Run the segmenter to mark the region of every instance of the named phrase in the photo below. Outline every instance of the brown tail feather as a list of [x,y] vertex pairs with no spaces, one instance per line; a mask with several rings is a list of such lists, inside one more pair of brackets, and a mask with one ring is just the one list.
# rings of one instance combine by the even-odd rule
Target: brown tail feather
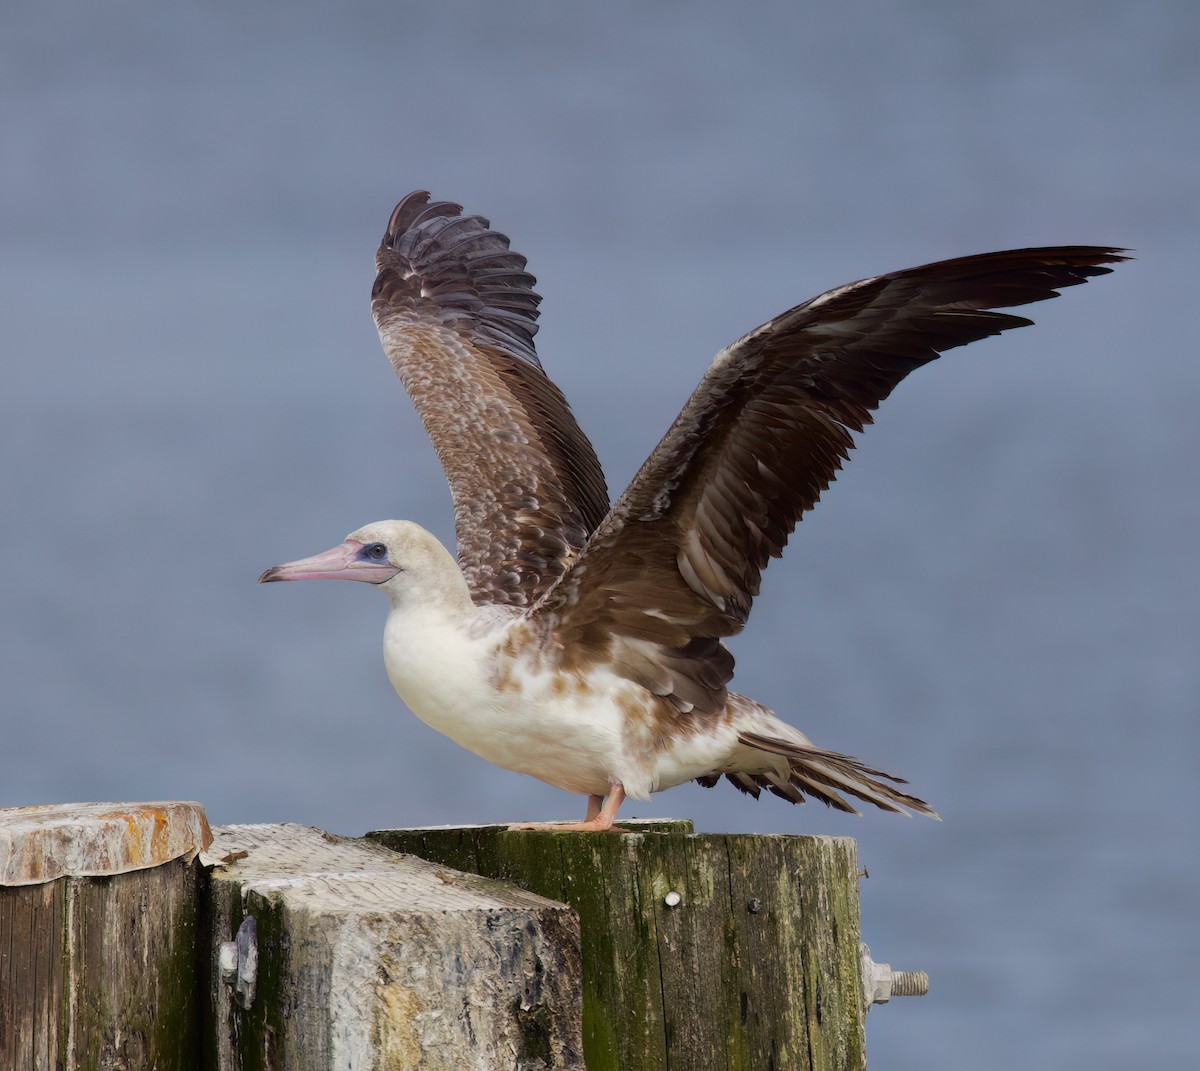
[[[739,734],[739,741],[748,747],[782,756],[788,760],[789,774],[786,784],[781,784],[780,779],[767,774],[738,776],[793,802],[803,802],[804,795],[809,795],[834,808],[854,814],[860,813],[839,794],[843,792],[890,812],[908,815],[910,810],[940,820],[939,816],[923,800],[899,790],[895,785],[908,783],[903,779],[868,766],[853,757],[784,740],[744,732]],[[753,791],[745,785],[734,782],[743,791]],[[706,779],[700,783],[716,783]],[[732,781],[734,775],[725,775]]]

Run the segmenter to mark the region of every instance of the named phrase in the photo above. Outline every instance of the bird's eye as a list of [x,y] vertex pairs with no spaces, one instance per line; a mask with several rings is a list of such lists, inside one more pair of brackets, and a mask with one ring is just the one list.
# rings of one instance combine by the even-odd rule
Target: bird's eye
[[379,562],[387,559],[387,547],[382,543],[376,542],[365,546],[362,551],[363,556],[369,560]]

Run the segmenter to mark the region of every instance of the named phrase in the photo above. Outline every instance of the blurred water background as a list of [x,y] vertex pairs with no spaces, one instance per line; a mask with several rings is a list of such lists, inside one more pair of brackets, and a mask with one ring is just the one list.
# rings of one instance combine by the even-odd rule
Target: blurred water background
[[545,297],[539,352],[595,441],[615,493],[629,479],[721,345],[790,305],[849,279],[944,257],[1028,244],[1109,243],[1134,247],[1139,261],[1031,311],[1039,325],[960,350],[901,385],[844,474],[772,569],[748,630],[736,643],[739,688],[777,708],[821,743],[906,775],[946,818],[943,824],[746,800],[729,789],[678,788],[629,814],[692,816],[700,829],[853,834],[864,862],[863,929],[877,959],[931,972],[931,996],[874,1011],[868,1029],[873,1069],[1182,1067],[1196,1054],[1198,730],[1197,407],[1194,272],[1200,186],[1200,8],[1190,0],[756,4],[678,3],[94,3],[45,1],[0,12],[0,296],[4,340],[0,416],[0,806],[71,800],[200,799],[214,821],[302,821],[351,835],[382,826],[572,817],[582,802],[480,762],[409,717],[387,685],[379,652],[385,601],[358,585],[255,586],[263,567],[324,549],[370,519],[409,517],[451,539],[449,499],[426,438],[379,350],[367,306],[374,250],[393,202],[419,186],[490,217],[528,258]]

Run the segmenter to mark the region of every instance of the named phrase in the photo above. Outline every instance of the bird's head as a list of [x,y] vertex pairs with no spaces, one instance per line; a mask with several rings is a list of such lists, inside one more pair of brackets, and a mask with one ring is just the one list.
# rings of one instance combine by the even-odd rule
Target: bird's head
[[457,599],[460,595],[469,603],[466,585],[458,565],[446,549],[431,533],[410,521],[388,520],[369,524],[351,533],[341,544],[317,555],[270,568],[259,577],[259,583],[313,579],[342,579],[362,581],[379,586],[394,602],[407,602],[413,597],[427,599],[433,597]]

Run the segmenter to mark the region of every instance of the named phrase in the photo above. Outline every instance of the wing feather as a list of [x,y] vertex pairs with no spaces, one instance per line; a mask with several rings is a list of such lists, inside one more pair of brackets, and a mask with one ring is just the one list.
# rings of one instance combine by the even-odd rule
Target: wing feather
[[1060,247],[1007,251],[945,261],[856,282],[827,292],[774,318],[718,354],[684,409],[568,571],[531,612],[561,644],[566,661],[611,658],[618,648],[623,673],[663,694],[663,669],[672,675],[671,694],[680,709],[721,710],[734,661],[719,641],[743,628],[769,558],[779,556],[796,523],[833,480],[874,410],[907,374],[948,350],[1032,321],[996,310],[1055,297],[1060,289],[1085,282],[1125,258],[1114,248]]
[[431,200],[420,190],[404,198],[394,209],[376,258],[377,274],[372,294],[372,310],[384,350],[411,397],[439,456],[453,494],[459,561],[476,602],[528,607],[561,575],[608,510],[608,497],[599,461],[560,391],[546,376],[533,348],[539,298],[524,259],[480,216],[464,216],[458,204]]

